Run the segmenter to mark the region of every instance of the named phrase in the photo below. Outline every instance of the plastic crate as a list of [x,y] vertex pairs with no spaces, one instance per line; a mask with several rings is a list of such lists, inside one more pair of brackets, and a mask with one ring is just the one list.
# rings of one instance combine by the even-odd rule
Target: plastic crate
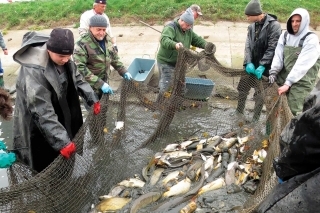
[[155,68],[155,64],[156,60],[152,59],[140,58],[135,58],[129,66],[128,68],[128,72],[132,75],[132,77],[135,81],[142,82],[146,84],[148,84],[153,74]]
[[186,77],[185,80],[186,85],[186,89],[184,97],[189,99],[200,100],[205,100],[209,99],[212,93],[214,87],[214,83],[212,80],[208,79],[198,78],[194,78]]

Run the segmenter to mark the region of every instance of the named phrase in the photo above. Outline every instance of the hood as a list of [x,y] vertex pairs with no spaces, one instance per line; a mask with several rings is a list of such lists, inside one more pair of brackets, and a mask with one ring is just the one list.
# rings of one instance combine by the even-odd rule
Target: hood
[[49,57],[47,53],[46,43],[50,36],[36,32],[32,31],[33,32],[27,32],[23,37],[22,44],[21,48],[13,55],[13,60],[22,65],[36,65],[40,66],[45,67],[47,63]]
[[[288,33],[293,35],[298,36],[302,34],[304,34],[308,31],[309,31],[310,18],[309,14],[307,10],[302,8],[296,8],[291,14],[287,22],[287,29]],[[291,24],[291,19],[293,15],[297,15],[297,14],[301,16],[301,22],[299,30],[295,35],[294,33]]]

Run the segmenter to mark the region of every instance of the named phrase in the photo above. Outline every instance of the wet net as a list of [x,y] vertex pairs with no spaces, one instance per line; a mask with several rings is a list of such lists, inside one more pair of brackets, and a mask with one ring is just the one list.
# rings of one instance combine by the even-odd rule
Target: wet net
[[[87,212],[92,211],[92,204],[97,204],[99,196],[105,195],[121,181],[129,178],[138,177],[143,181],[142,171],[156,153],[161,151],[169,144],[190,140],[207,140],[214,136],[220,136],[226,138],[250,136],[244,151],[237,155],[237,161],[244,162],[251,157],[254,150],[264,148],[268,153],[262,165],[262,170],[257,189],[242,196],[241,201],[243,212],[252,212],[275,185],[277,181],[272,168],[272,159],[279,154],[279,135],[292,116],[285,96],[277,96],[277,85],[271,85],[263,79],[259,81],[250,79],[242,85],[239,82],[241,77],[249,77],[242,69],[227,68],[214,57],[215,46],[208,46],[206,50],[199,52],[191,51],[186,49],[180,50],[171,89],[160,98],[158,88],[151,87],[144,82],[132,81],[123,81],[115,94],[111,96],[104,95],[101,100],[102,108],[100,114],[96,115],[89,112],[83,125],[74,139],[77,145],[77,153],[71,159],[67,160],[60,156],[48,167],[42,173],[36,173],[26,166],[18,162],[8,169],[9,186],[0,190],[0,212],[10,212],[14,213],[23,212]],[[240,87],[250,87],[246,99],[238,105]],[[130,208],[136,197],[137,191],[129,191],[126,197],[130,197],[130,202],[125,204]],[[152,187],[144,187],[140,194],[146,194]],[[166,199],[162,198],[153,204],[157,205]],[[256,114],[259,106],[262,110]],[[236,209],[231,206],[229,210]],[[184,201],[188,203],[190,199]]]

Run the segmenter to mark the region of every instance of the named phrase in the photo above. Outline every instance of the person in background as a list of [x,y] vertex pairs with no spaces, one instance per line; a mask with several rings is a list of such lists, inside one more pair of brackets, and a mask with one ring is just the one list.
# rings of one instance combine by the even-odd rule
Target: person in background
[[269,71],[279,37],[281,33],[281,27],[275,15],[264,13],[263,14],[259,0],[251,0],[247,5],[245,9],[245,14],[249,22],[253,22],[249,26],[245,45],[244,68],[247,75],[243,75],[240,79],[237,89],[239,93],[236,111],[236,115],[243,115],[247,97],[251,88],[255,89],[254,97],[255,101],[254,112],[252,122],[259,120],[263,105],[263,100],[261,92],[259,88],[259,80],[264,76],[269,76]]
[[319,40],[316,34],[315,34],[309,30],[310,18],[308,11],[302,8],[297,8],[291,14],[287,22],[287,31],[283,32],[280,37],[275,51],[275,55],[272,62],[269,79],[270,84],[275,82],[280,86],[278,90],[278,95],[286,94],[288,99],[288,104],[293,115],[296,115],[302,112],[303,104],[305,98],[310,92],[314,88],[320,66],[320,51]]
[[161,34],[160,43],[160,47],[157,56],[157,61],[159,73],[159,85],[160,89],[158,98],[158,102],[164,94],[166,92],[170,89],[171,83],[173,77],[178,54],[178,49],[185,47],[190,47],[190,45],[204,49],[207,43],[203,38],[199,36],[192,30],[192,26],[194,22],[194,17],[192,13],[187,10],[182,14],[178,20],[174,20],[165,26]]
[[89,31],[82,36],[76,41],[74,53],[73,57],[76,64],[80,73],[84,76],[86,81],[89,83],[96,93],[100,100],[103,93],[114,94],[112,89],[107,82],[108,82],[108,77],[111,71],[110,64],[124,79],[129,80],[132,78],[131,74],[127,71],[122,62],[120,62],[118,54],[115,50],[109,47],[110,40],[107,38],[106,33],[108,27],[108,23],[104,16],[99,15],[95,15],[90,18]]
[[106,0],[95,0],[93,4],[93,9],[86,11],[81,15],[80,20],[80,26],[78,29],[81,36],[85,34],[89,31],[89,28],[90,18],[95,15],[101,15],[107,20],[108,28],[105,34],[111,38],[112,49],[113,47],[114,51],[118,52],[118,48],[116,42],[116,37],[113,35],[111,25],[108,16],[104,13],[106,9]]
[[187,10],[191,11],[193,13],[194,19],[195,20],[200,16],[204,15],[202,14],[200,6],[199,6],[195,4],[194,4],[190,6]]
[[53,162],[56,157],[60,154],[68,160],[76,150],[76,143],[72,141],[78,131],[83,123],[83,119],[80,106],[79,95],[83,97],[86,102],[89,106],[93,106],[94,114],[100,113],[100,104],[89,84],[85,81],[72,60],[70,59],[74,49],[74,38],[72,30],[57,28],[52,30],[50,37],[46,35],[35,32],[29,32],[24,35],[21,48],[13,55],[13,59],[21,65],[20,71],[16,83],[16,95],[13,125],[13,146],[16,154],[19,159],[36,171],[40,172]]
[[[5,41],[4,41],[2,32],[0,30],[0,46],[2,49],[5,55],[8,55],[8,51],[6,46]],[[1,58],[0,60],[0,88],[4,88],[4,78],[3,80],[4,71],[2,67]]]

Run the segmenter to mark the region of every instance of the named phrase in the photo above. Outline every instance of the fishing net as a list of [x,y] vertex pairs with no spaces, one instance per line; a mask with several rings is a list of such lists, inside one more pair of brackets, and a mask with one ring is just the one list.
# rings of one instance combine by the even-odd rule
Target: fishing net
[[[88,212],[93,204],[97,203],[99,196],[107,194],[109,190],[119,182],[130,177],[141,176],[141,171],[155,153],[160,151],[168,144],[194,137],[207,138],[217,135],[228,137],[233,135],[244,136],[249,134],[252,138],[246,146],[247,151],[238,157],[238,161],[244,161],[251,156],[253,151],[262,147],[262,141],[269,140],[267,150],[268,154],[263,164],[263,170],[259,186],[255,192],[245,204],[243,212],[252,212],[274,186],[277,182],[272,167],[272,159],[279,154],[279,135],[292,116],[287,104],[286,96],[277,96],[277,88],[276,84],[270,85],[263,79],[259,81],[249,81],[244,84],[245,87],[256,87],[256,95],[251,88],[243,105],[243,113],[237,113],[238,94],[240,78],[247,75],[242,69],[227,68],[215,58],[215,46],[207,46],[207,49],[200,52],[191,51],[186,49],[180,50],[171,89],[161,97],[158,97],[158,89],[150,86],[143,82],[133,81],[123,81],[115,94],[111,96],[104,95],[101,100],[102,108],[100,114],[94,115],[90,110],[83,125],[74,139],[77,145],[77,152],[71,159],[67,160],[60,156],[41,173],[37,173],[23,164],[17,162],[7,170],[10,186],[0,189],[0,212],[9,212],[13,213],[24,212]],[[264,101],[261,116],[254,118],[257,95]]]

